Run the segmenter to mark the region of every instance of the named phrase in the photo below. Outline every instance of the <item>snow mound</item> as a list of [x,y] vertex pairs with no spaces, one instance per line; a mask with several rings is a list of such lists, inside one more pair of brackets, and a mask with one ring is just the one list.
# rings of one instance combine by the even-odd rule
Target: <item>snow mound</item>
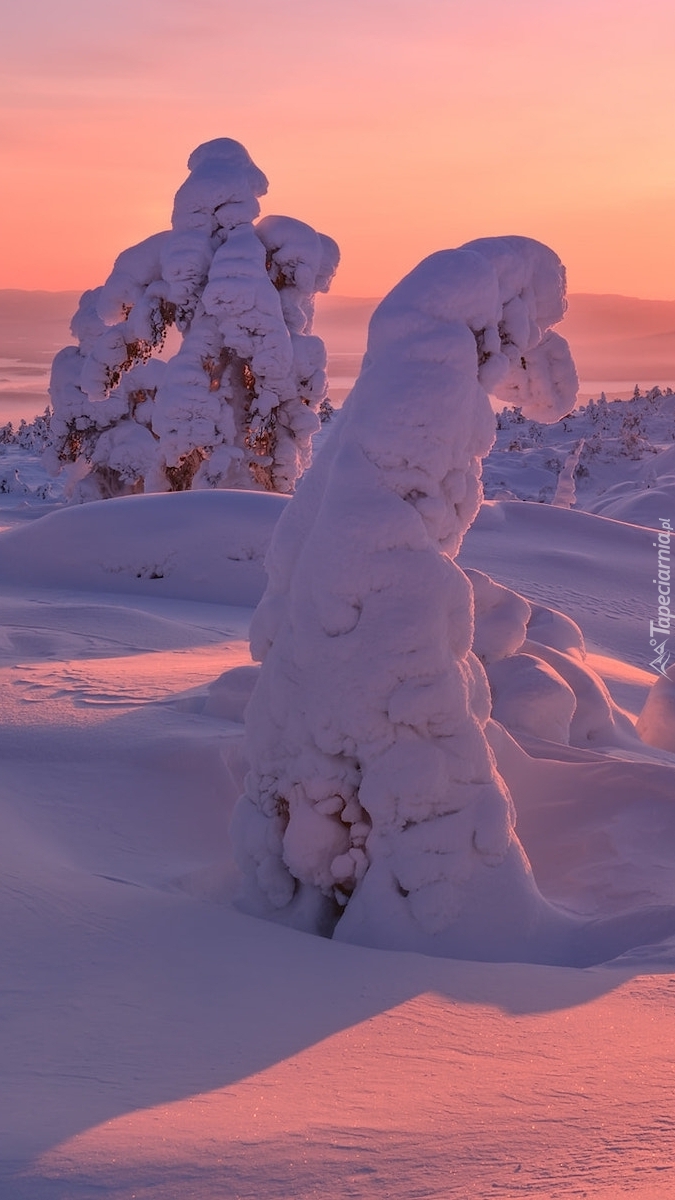
[[530,606],[531,614],[527,624],[527,635],[529,639],[562,652],[577,654],[582,660],[586,654],[585,644],[582,632],[578,624],[565,614],[545,606],[532,603]]
[[659,519],[675,511],[675,477],[660,478],[657,486],[642,489],[637,487],[617,492],[613,488],[587,507],[587,511],[618,520],[651,528],[658,528]]
[[667,672],[656,680],[651,689],[637,723],[636,729],[643,741],[648,744],[675,753],[675,667],[670,667]]
[[584,660],[587,652],[579,625],[563,614],[544,605],[532,605],[525,598],[479,571],[468,568],[466,573],[472,584],[474,595],[474,632],[473,649],[485,667],[492,697],[492,716],[520,740],[523,735],[566,745],[587,746],[629,745],[636,740],[631,721],[614,702],[603,680]]
[[244,719],[244,712],[259,674],[259,665],[235,667],[225,672],[209,686],[206,700],[202,710],[205,715],[221,718],[229,721],[242,723]]
[[73,588],[201,600],[240,606],[254,606],[264,589],[266,578],[263,562],[274,527],[287,501],[281,495],[220,490],[124,497],[58,510],[22,527],[0,533],[0,579],[2,583],[32,587]]
[[675,757],[662,761],[607,755],[550,744],[531,744],[529,753],[496,722],[490,722],[486,731],[498,765],[516,803],[518,830],[538,883],[546,896],[569,909],[599,918],[612,917],[614,933],[601,946],[608,929],[600,919],[589,935],[604,952],[605,961],[612,957],[612,943],[624,917],[644,925],[633,945],[660,941],[658,927],[663,921],[665,907],[675,905]]
[[472,585],[474,601],[474,621],[473,650],[483,664],[493,663],[516,652],[522,645],[526,637],[532,610],[527,600],[511,590],[497,583],[487,575],[474,569],[469,569],[465,572]]
[[572,744],[584,747],[595,746],[630,745],[635,739],[635,732],[630,720],[613,701],[608,689],[598,674],[576,657],[526,639],[523,645],[523,650],[548,664],[565,682],[571,688],[576,700],[576,704],[570,727],[570,740]]
[[513,654],[490,665],[488,671],[492,697],[492,718],[502,724],[514,734],[529,734],[541,739],[566,744],[570,742],[570,724],[577,705],[575,693],[561,675],[542,659],[530,653]]

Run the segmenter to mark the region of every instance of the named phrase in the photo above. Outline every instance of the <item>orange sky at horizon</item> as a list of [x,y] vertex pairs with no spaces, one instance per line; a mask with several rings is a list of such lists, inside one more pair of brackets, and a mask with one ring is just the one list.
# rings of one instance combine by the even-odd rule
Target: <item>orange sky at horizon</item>
[[381,296],[425,254],[481,236],[516,232],[548,242],[566,262],[570,291],[675,298],[675,186],[673,62],[675,11],[670,0],[566,0],[565,5],[541,0],[305,0],[191,0],[123,0],[98,12],[86,0],[25,0],[0,16],[0,123],[3,166],[3,219],[0,225],[0,287],[82,289],[103,282],[120,250],[169,225],[173,195],[186,175],[186,159],[196,144],[221,135],[241,140],[271,182],[262,212],[286,212],[337,238],[343,258],[333,290],[342,295]]

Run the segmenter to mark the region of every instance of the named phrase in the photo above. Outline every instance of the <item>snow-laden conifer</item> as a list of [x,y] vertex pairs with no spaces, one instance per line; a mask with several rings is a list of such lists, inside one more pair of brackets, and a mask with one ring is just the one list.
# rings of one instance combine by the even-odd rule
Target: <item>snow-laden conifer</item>
[[481,464],[494,439],[495,421],[487,391],[519,401],[528,416],[555,420],[574,405],[577,381],[567,344],[550,329],[564,315],[565,270],[551,249],[525,238],[484,239],[425,259],[384,299],[372,317],[362,371],[329,441],[279,521],[268,556],[269,585],[251,626],[251,652],[263,665],[245,718],[251,770],[234,818],[233,835],[246,880],[241,903],[251,911],[361,943],[475,957],[548,956],[548,939],[566,937],[566,920],[542,900],[515,832],[513,805],[485,737],[491,697],[483,666],[473,652],[472,587],[454,559],[481,502]]
[[[327,392],[324,343],[311,334],[314,294],[328,289],[340,255],[334,242],[302,222],[283,217],[269,217],[254,225],[268,181],[239,142],[219,138],[196,148],[188,162],[190,174],[175,196],[172,227],[121,253],[105,285],[84,294],[71,327],[79,345],[62,350],[54,361],[50,391],[53,405],[51,469],[70,463],[77,496],[82,499],[142,490],[182,490],[192,487],[250,487],[289,492],[311,459],[311,440],[320,425],[317,411]],[[171,356],[165,344],[170,329],[177,332],[181,341]]]

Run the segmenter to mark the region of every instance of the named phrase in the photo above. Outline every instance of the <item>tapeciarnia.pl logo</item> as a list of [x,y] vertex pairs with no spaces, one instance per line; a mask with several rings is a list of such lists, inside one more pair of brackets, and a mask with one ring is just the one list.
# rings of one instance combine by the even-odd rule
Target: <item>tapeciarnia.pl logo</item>
[[[671,629],[671,623],[675,618],[675,614],[671,612],[671,535],[673,531],[670,518],[658,518],[661,528],[653,545],[657,550],[657,577],[652,582],[657,585],[657,620],[650,620],[650,644],[656,655],[649,665],[664,676],[673,657],[667,648],[667,644]],[[663,634],[667,635],[660,642],[659,639]]]

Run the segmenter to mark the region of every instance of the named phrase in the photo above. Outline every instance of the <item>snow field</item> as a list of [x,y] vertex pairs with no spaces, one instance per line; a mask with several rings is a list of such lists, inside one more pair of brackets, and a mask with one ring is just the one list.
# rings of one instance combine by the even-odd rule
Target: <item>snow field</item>
[[[241,504],[270,536],[260,494],[216,493],[133,498],[61,510],[60,520],[25,521],[0,537],[4,642],[2,649],[2,938],[5,969],[3,1073],[10,1101],[1,1117],[2,1187],[10,1200],[90,1200],[94,1194],[122,1200],[242,1197],[330,1197],[489,1196],[660,1196],[672,1159],[672,941],[639,946],[612,964],[586,969],[468,962],[350,946],[251,918],[231,907],[238,880],[228,838],[229,819],[244,773],[242,706],[255,674],[246,647],[251,609],[227,605],[237,561],[218,596],[204,597],[204,575],[194,574],[191,597],[152,594],[169,581],[128,578],[127,592],[103,591],[98,560],[115,512],[133,546],[146,530],[148,554],[165,519],[129,516],[156,503],[170,513],[178,562],[187,554],[199,525],[204,553],[242,523]],[[673,756],[658,750],[581,749],[530,737],[526,750],[492,722],[487,735],[518,808],[517,829],[544,895],[590,916],[673,902]],[[597,555],[596,590],[627,606],[641,568],[635,527],[539,505],[492,504],[466,537],[464,551],[486,562],[509,540],[526,594],[546,578],[545,546],[559,541],[565,577],[547,581],[563,609],[584,592],[588,558],[574,556],[579,522],[587,522],[580,549]],[[573,625],[536,605],[530,625],[577,661],[583,661]],[[605,661],[620,669],[625,630],[610,620],[603,625]],[[78,591],[69,583],[73,543],[82,564]],[[654,675],[633,683],[638,711]],[[33,562],[30,584],[21,585],[19,563]],[[523,605],[507,593],[502,601],[522,619]],[[198,500],[198,523],[178,517]],[[611,561],[624,563],[622,576],[603,576]]]

